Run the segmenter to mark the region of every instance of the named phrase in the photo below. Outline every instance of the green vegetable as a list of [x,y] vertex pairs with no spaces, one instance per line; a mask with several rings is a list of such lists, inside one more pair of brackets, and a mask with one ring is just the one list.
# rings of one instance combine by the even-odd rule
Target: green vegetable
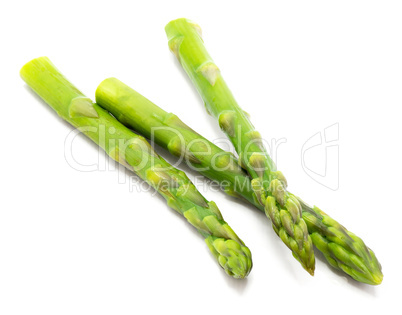
[[45,102],[57,112],[59,116],[81,131],[102,148],[114,159],[134,172],[159,192],[166,200],[169,206],[184,216],[200,233],[204,238],[209,248],[220,264],[228,274],[236,278],[243,278],[248,275],[252,267],[251,255],[250,251],[223,219],[221,213],[213,201],[209,202],[205,199],[182,171],[174,168],[154,152],[148,142],[142,137],[135,134],[120,123],[107,112],[84,95],[64,77],[46,57],[41,57],[28,62],[21,70],[21,77]]
[[169,41],[169,47],[178,59],[203,99],[209,113],[218,120],[220,126],[234,146],[236,151],[239,155],[239,161],[242,167],[247,170],[252,179],[251,184],[259,202],[265,206],[266,215],[271,218],[273,228],[283,241],[291,250],[294,256],[310,274],[314,274],[315,261],[312,243],[306,224],[302,217],[302,210],[300,202],[291,194],[286,191],[287,181],[281,172],[277,170],[275,165],[264,148],[260,134],[255,130],[246,113],[240,108],[222,77],[219,69],[215,64],[205,48],[200,35],[201,31],[199,26],[185,19],[180,19],[170,22],[165,28]]
[[[237,160],[232,154],[221,149],[197,133],[180,120],[175,114],[168,113],[154,104],[143,96],[115,78],[110,78],[103,81],[98,87],[96,93],[96,100],[98,104],[109,111],[121,122],[150,139],[152,138],[157,144],[166,149],[173,155],[184,159],[189,166],[209,178],[219,183],[229,195],[245,199],[264,212],[264,207],[260,204],[251,188],[251,180],[239,165]],[[343,271],[358,281],[374,285],[381,283],[383,276],[381,272],[381,267],[372,251],[365,245],[363,241],[316,207],[312,208],[299,199],[302,206],[302,214],[313,242],[317,249],[321,251],[332,266]]]

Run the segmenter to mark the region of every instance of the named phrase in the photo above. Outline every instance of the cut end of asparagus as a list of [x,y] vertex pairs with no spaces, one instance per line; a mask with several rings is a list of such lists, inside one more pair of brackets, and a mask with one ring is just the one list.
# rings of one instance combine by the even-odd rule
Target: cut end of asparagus
[[28,62],[21,68],[20,73],[21,78],[25,81],[27,76],[31,71],[31,69],[32,65],[36,64],[38,65],[42,63],[42,62],[51,63],[51,62],[48,57],[44,56],[36,58]]
[[181,24],[190,25],[196,32],[200,37],[201,39],[202,37],[202,30],[200,26],[196,23],[186,18],[179,18],[169,22],[165,27],[165,31],[169,38],[169,36],[170,32],[176,28],[176,26]]

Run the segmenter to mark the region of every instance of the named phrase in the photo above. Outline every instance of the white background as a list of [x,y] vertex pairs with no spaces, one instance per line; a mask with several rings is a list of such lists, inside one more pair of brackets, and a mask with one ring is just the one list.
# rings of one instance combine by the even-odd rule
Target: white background
[[[335,314],[375,314],[400,307],[401,261],[401,167],[402,5],[400,1],[247,1],[37,1],[3,1],[0,8],[1,50],[0,70],[1,104],[0,314],[155,314],[170,311],[175,314],[307,314],[316,313]],[[188,173],[207,199],[216,201],[225,218],[253,252],[254,267],[247,280],[233,280],[220,269],[197,232],[151,191],[138,191],[138,185],[131,185],[132,173],[115,171],[115,164],[98,151],[96,146],[82,136],[75,140],[73,148],[74,157],[81,163],[98,165],[98,171],[84,172],[73,168],[65,159],[64,142],[72,128],[60,119],[30,91],[19,77],[19,69],[31,59],[45,55],[77,86],[92,99],[98,83],[110,76],[115,76],[166,110],[176,113],[185,122],[211,140],[223,137],[214,120],[206,114],[201,100],[168,48],[163,26],[170,21],[180,17],[192,19],[202,27],[206,45],[242,107],[251,114],[252,120],[265,139],[287,139],[278,149],[276,161],[288,180],[290,190],[308,202],[317,205],[363,239],[375,252],[383,266],[384,282],[378,287],[361,284],[331,269],[318,252],[315,277],[308,275],[276,236],[264,214],[211,188],[193,172]],[[334,124],[339,124],[339,161],[328,164],[328,175],[339,163],[339,189],[332,190],[311,178],[303,169],[301,155],[303,144],[311,137]],[[319,174],[325,165],[325,146],[319,146],[307,154],[305,163]],[[155,148],[170,161],[174,162],[163,149]]]

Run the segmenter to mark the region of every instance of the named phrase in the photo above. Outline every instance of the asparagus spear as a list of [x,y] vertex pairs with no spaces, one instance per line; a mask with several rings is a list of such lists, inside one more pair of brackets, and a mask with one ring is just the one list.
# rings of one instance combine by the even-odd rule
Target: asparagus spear
[[169,47],[176,56],[202,97],[209,113],[218,120],[220,127],[231,141],[239,155],[241,166],[247,170],[252,179],[252,187],[259,201],[265,208],[266,215],[271,219],[273,228],[280,238],[291,250],[293,255],[310,274],[314,274],[315,261],[312,243],[306,224],[302,217],[302,210],[300,202],[286,190],[287,182],[282,173],[278,171],[263,145],[260,134],[255,130],[246,113],[240,108],[222,77],[219,69],[212,60],[203,44],[200,27],[187,19],[180,19],[169,22],[165,29],[169,42]]
[[[263,212],[265,208],[261,205],[251,187],[251,180],[239,165],[237,160],[232,154],[221,149],[197,133],[184,123],[174,114],[168,113],[117,79],[110,78],[103,81],[96,90],[96,100],[98,104],[113,114],[119,121],[152,140],[175,156],[184,159],[188,166],[209,178],[219,183],[226,193],[232,196],[245,199]],[[363,241],[316,207],[311,207],[298,198],[302,206],[302,212],[303,218],[307,224],[308,230],[314,244],[324,255],[328,262],[335,268],[343,271],[358,281],[375,285],[381,283],[383,276],[381,272],[381,267],[374,253],[365,245]]]
[[215,203],[204,198],[188,178],[184,172],[174,168],[163,159],[155,153],[144,137],[135,134],[120,123],[106,111],[86,97],[58,71],[48,58],[42,57],[28,62],[21,70],[21,77],[45,102],[57,112],[59,116],[81,131],[102,148],[114,159],[134,172],[159,192],[166,200],[168,205],[184,216],[200,233],[204,238],[209,248],[227,274],[237,278],[245,278],[252,268],[251,252],[225,221]]

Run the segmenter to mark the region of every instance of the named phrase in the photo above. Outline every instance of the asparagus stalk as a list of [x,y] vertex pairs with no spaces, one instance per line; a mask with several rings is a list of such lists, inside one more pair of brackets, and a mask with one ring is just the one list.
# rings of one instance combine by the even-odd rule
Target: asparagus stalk
[[300,202],[286,190],[287,182],[282,173],[278,171],[263,145],[259,132],[255,130],[246,113],[240,108],[222,77],[219,69],[209,55],[202,41],[200,27],[187,19],[179,19],[169,22],[165,29],[169,42],[169,47],[178,59],[200,94],[209,113],[218,120],[220,126],[235,147],[241,166],[247,170],[252,179],[252,187],[261,205],[265,206],[266,215],[271,219],[273,228],[280,238],[291,250],[293,255],[310,274],[314,274],[315,261],[312,243],[306,224],[302,217],[302,208]]
[[[175,156],[185,160],[188,166],[212,180],[218,182],[228,195],[246,200],[263,212],[265,208],[261,205],[251,187],[251,180],[239,165],[237,160],[232,154],[221,149],[197,133],[184,123],[175,115],[165,111],[117,79],[110,78],[103,81],[96,90],[96,100],[98,104],[113,114],[119,121],[152,140]],[[342,271],[358,281],[374,285],[381,283],[383,277],[380,264],[374,254],[359,237],[350,232],[336,221],[316,207],[311,207],[298,198],[302,206],[302,215],[314,244],[324,255],[327,260],[333,267]]]
[[184,172],[174,168],[158,155],[154,151],[144,137],[135,134],[120,123],[107,112],[84,95],[62,75],[46,56],[29,61],[21,70],[21,77],[45,102],[57,112],[59,116],[81,131],[108,153],[108,155],[131,170],[157,190],[166,200],[168,205],[184,216],[200,233],[204,238],[209,248],[227,274],[236,278],[245,278],[252,269],[251,252],[225,221],[215,203],[204,198],[188,178]]
[[[240,195],[252,203],[256,203],[256,197],[251,188],[250,181],[243,169],[239,166],[236,157],[231,153],[224,151],[201,136],[181,121],[176,115],[168,113],[154,104],[143,96],[115,78],[110,78],[103,81],[98,87],[96,91],[96,103],[110,112],[122,123],[127,126],[132,128],[149,139],[153,140],[159,145],[166,148],[174,155],[183,159],[190,164],[192,168],[209,178],[212,178],[223,185],[226,192],[230,195]],[[237,186],[242,187],[242,191],[239,191]],[[223,172],[216,172],[220,169]]]

